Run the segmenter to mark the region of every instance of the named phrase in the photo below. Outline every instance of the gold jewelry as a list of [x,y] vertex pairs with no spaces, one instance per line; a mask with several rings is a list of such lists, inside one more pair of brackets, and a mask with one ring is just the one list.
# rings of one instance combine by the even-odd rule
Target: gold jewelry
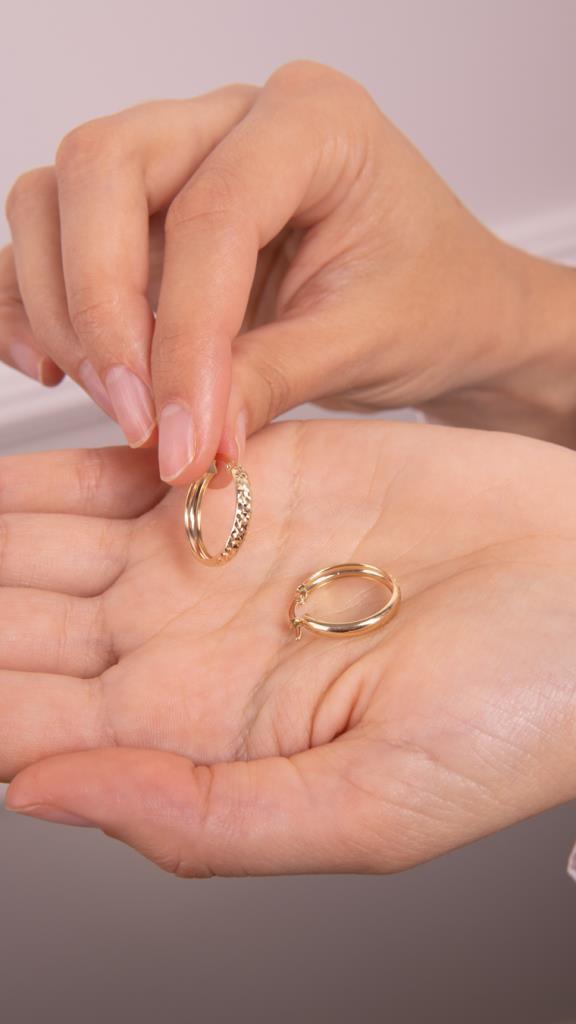
[[227,562],[236,554],[244,539],[251,516],[251,493],[248,475],[242,467],[232,462],[226,463],[225,468],[232,476],[236,491],[236,505],[233,525],[223,550],[218,555],[210,555],[204,543],[201,532],[201,506],[203,495],[218,470],[214,461],[209,469],[201,478],[190,485],[186,496],[184,521],[187,536],[195,556],[205,564],[215,566]]
[[[375,630],[391,619],[397,612],[401,598],[400,588],[394,578],[384,571],[374,566],[363,563],[347,563],[333,566],[319,570],[299,585],[289,610],[290,623],[296,634],[296,639],[300,639],[303,627],[315,633],[326,635],[356,635]],[[380,609],[364,619],[335,623],[327,622],[315,619],[307,613],[297,613],[296,609],[303,605],[312,591],[338,579],[357,576],[368,577],[386,586],[390,593],[389,599]]]

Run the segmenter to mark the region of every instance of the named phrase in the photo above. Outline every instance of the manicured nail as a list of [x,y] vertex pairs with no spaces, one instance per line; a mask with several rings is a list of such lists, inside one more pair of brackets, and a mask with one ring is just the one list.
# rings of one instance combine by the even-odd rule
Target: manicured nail
[[194,432],[192,416],[188,409],[177,403],[169,403],[162,410],[159,420],[159,458],[160,476],[166,482],[170,483],[177,478],[187,465],[191,463],[195,455]]
[[97,827],[94,823],[84,818],[58,808],[42,804],[23,806],[15,806],[5,803],[5,809],[11,811],[39,819],[57,823],[82,827]]
[[576,882],[576,844],[572,850],[569,858],[567,868],[567,872],[574,882]]
[[17,341],[13,341],[9,346],[9,354],[12,361],[19,370],[34,379],[43,383],[43,365],[46,359],[25,342]]
[[236,422],[235,439],[238,451],[238,460],[240,461],[244,454],[246,442],[247,424],[247,415],[245,410],[242,410],[238,415]]
[[114,409],[115,416],[123,431],[129,444],[133,447],[138,447],[144,443],[153,431],[155,424],[154,406],[151,393],[148,387],[141,379],[125,366],[117,365],[108,370],[105,380],[106,388]]
[[93,365],[86,359],[81,364],[78,370],[78,376],[84,388],[97,405],[112,418],[116,419],[113,407],[107,392],[100,378]]

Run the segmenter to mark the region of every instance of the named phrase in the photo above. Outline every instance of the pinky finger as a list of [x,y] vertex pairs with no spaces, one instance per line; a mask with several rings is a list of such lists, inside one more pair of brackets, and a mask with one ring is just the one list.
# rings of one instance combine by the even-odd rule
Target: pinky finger
[[53,386],[59,383],[64,375],[61,369],[37,345],[29,323],[19,291],[12,247],[8,246],[0,250],[0,360],[8,365],[47,386]]

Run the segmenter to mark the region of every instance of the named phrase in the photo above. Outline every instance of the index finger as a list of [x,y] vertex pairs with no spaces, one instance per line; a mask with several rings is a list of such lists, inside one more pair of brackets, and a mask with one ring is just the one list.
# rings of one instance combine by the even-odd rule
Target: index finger
[[[230,391],[232,343],[241,330],[254,279],[258,253],[289,223],[306,228],[327,217],[342,199],[342,190],[337,187],[343,175],[354,178],[354,159],[340,141],[351,134],[350,105],[341,101],[349,80],[316,65],[282,69],[273,76],[248,113],[213,150],[172,203],[167,213],[163,276],[152,347],[152,369],[155,400],[159,415],[159,453],[161,478],[171,483],[186,483],[203,473],[214,456],[221,438]],[[319,255],[312,236],[306,249],[307,263],[301,262],[289,278],[290,297],[278,292],[278,316],[282,319],[282,307],[304,282],[311,263],[327,259],[325,251]]]
[[147,295],[149,268],[149,217],[166,205],[210,150],[248,108],[256,90],[246,85],[218,90],[192,100],[149,103],[86,124],[65,137],[56,158],[63,271],[69,317],[80,344],[78,362],[86,356],[107,387],[118,420],[130,444],[138,446],[153,439],[155,415],[149,368],[149,349],[154,320]]

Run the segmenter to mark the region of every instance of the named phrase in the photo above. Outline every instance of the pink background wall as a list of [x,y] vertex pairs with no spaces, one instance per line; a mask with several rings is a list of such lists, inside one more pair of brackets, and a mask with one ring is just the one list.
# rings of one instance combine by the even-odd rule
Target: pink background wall
[[13,0],[2,5],[0,32],[0,90],[3,132],[0,190],[3,194],[19,170],[51,161],[57,142],[68,129],[89,118],[147,98],[191,95],[233,80],[262,82],[278,64],[299,57],[313,58],[338,67],[365,83],[387,114],[409,134],[480,216],[499,223],[575,202],[576,136],[574,129],[574,67],[576,43],[576,4],[571,0],[344,0],[211,0],[207,2],[121,0],[87,3],[82,0]]

